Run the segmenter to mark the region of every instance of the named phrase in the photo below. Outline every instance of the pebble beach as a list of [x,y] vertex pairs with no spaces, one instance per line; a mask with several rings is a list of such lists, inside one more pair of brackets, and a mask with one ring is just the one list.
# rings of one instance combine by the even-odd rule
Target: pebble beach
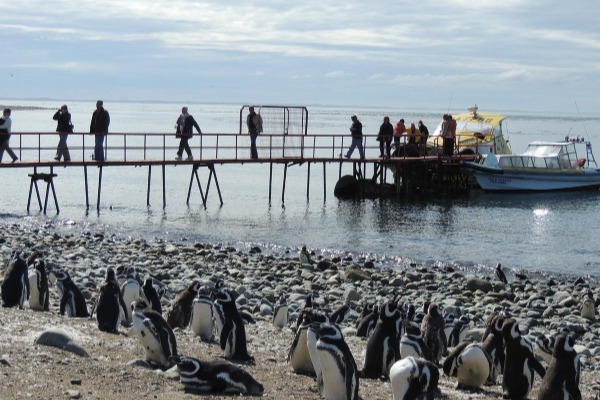
[[[356,337],[355,322],[364,303],[380,303],[401,296],[404,301],[419,307],[426,301],[438,304],[443,311],[469,317],[468,340],[481,341],[486,319],[499,307],[508,312],[518,321],[522,333],[532,339],[541,334],[554,334],[566,327],[575,338],[582,368],[580,388],[584,399],[600,399],[600,320],[581,317],[580,305],[590,289],[595,298],[600,298],[597,282],[589,277],[527,273],[520,277],[508,271],[509,284],[498,282],[492,271],[463,269],[459,266],[435,265],[391,265],[345,253],[312,255],[314,264],[302,264],[298,258],[299,247],[276,251],[261,245],[237,246],[219,243],[172,242],[160,239],[125,238],[98,232],[84,231],[60,232],[49,225],[33,228],[14,224],[1,226],[0,248],[3,264],[0,274],[1,281],[13,251],[40,252],[49,268],[65,268],[85,295],[90,311],[107,268],[134,266],[142,276],[151,276],[164,284],[168,291],[162,300],[164,309],[168,308],[171,300],[194,280],[211,285],[223,279],[225,286],[238,293],[237,304],[239,309],[251,315],[256,322],[246,326],[249,354],[255,358],[255,364],[241,366],[265,386],[264,399],[320,399],[313,378],[295,374],[285,360],[294,335],[291,325],[278,330],[271,323],[275,303],[280,296],[285,296],[290,306],[290,320],[295,321],[309,293],[321,309],[329,312],[346,303],[353,309],[341,326],[359,368],[363,365],[366,339]],[[140,398],[175,399],[197,397],[185,392],[173,371],[156,371],[138,366],[132,361],[143,357],[143,350],[136,337],[124,326],[117,336],[99,331],[94,320],[60,316],[56,288],[50,287],[50,312],[37,312],[30,309],[0,308],[0,399],[27,398],[62,398],[107,399]],[[202,359],[219,359],[223,353],[217,343],[203,343],[188,329],[174,329],[180,353]],[[440,383],[441,399],[502,399],[502,389],[500,383],[472,392],[455,389],[456,381],[441,374]],[[33,343],[40,333],[49,328],[61,329],[88,353],[86,357]],[[360,379],[361,399],[392,399],[389,381]],[[537,376],[530,398],[536,398],[541,379]]]

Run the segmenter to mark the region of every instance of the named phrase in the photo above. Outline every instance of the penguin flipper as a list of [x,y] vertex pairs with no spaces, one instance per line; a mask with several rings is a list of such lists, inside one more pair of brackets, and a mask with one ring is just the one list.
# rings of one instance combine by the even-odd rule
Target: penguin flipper
[[532,353],[531,353],[529,357],[529,362],[532,369],[543,379],[545,375],[546,371],[545,369],[539,361],[534,357]]

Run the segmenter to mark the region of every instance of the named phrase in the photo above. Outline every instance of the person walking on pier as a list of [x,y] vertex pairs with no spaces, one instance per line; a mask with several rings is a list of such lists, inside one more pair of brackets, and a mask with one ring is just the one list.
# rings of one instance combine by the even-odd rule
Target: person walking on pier
[[258,157],[257,149],[256,144],[257,136],[263,132],[263,123],[261,115],[256,113],[253,106],[249,106],[249,113],[246,120],[248,131],[250,135],[251,141],[251,159],[257,159]]
[[400,119],[394,128],[393,134],[394,138],[395,152],[396,155],[399,155],[400,143],[400,139],[404,134],[405,136],[407,132],[404,119]]
[[180,143],[176,158],[177,162],[182,160],[183,151],[185,151],[188,157],[187,158],[188,162],[193,160],[192,152],[189,146],[188,142],[193,136],[193,128],[195,128],[199,134],[202,134],[201,130],[198,124],[195,120],[192,115],[188,114],[188,107],[182,107],[182,111],[176,122],[178,129],[180,133]]
[[104,139],[108,132],[110,121],[109,113],[103,107],[103,100],[98,100],[96,104],[96,109],[93,113],[90,126],[90,133],[95,135],[95,145],[93,159],[97,161],[105,161],[104,150]]
[[0,162],[2,161],[3,155],[5,150],[11,157],[13,163],[19,159],[9,146],[9,142],[11,131],[12,122],[10,116],[12,111],[8,108],[3,109],[3,115],[0,121]]
[[54,114],[53,119],[57,121],[57,126],[56,130],[59,134],[59,142],[57,148],[56,156],[53,158],[57,161],[60,161],[64,156],[64,161],[67,162],[71,161],[69,151],[67,146],[67,142],[68,134],[73,132],[73,126],[71,122],[71,115],[68,111],[67,105],[62,105],[60,109]]
[[[377,137],[377,141],[379,141],[380,155],[381,158],[385,157],[390,158],[391,152],[391,145],[393,134],[394,129],[392,124],[391,124],[388,115],[383,120]],[[385,154],[384,151],[384,145],[385,147]]]
[[353,122],[350,128],[352,138],[352,142],[350,147],[345,157],[350,158],[355,148],[358,147],[360,158],[363,159],[365,158],[364,148],[362,142],[363,139],[362,126],[361,122],[360,122],[355,114],[351,118]]

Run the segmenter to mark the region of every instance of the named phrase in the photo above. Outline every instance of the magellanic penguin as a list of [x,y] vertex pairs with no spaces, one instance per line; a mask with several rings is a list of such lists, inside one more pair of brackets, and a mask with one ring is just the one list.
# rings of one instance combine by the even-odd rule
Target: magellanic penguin
[[322,323],[317,330],[317,350],[319,358],[322,378],[322,394],[325,399],[330,400],[358,400],[359,384],[359,375],[355,360],[343,336],[341,331],[337,325],[328,323]]
[[287,357],[287,361],[290,365],[295,373],[312,376],[316,376],[316,372],[310,355],[307,342],[308,330],[310,324],[315,323],[319,324],[323,322],[328,322],[329,318],[326,314],[320,311],[311,309],[304,309],[298,318],[300,324],[297,329]]
[[236,394],[255,396],[262,396],[264,391],[263,385],[258,382],[247,372],[241,368],[228,362],[222,361],[201,361],[193,357],[175,356],[171,357],[172,362],[176,363],[180,376],[180,381],[184,386],[186,391],[204,393],[213,393]]
[[314,263],[309,252],[308,251],[305,245],[303,245],[301,250],[299,254],[299,260],[301,264],[306,265],[311,265]]
[[495,273],[499,281],[505,284],[508,284],[508,281],[500,263],[496,264]]
[[210,292],[206,287],[201,287],[198,292],[196,297],[193,302],[192,307],[192,314],[190,322],[190,327],[195,335],[199,336],[202,341],[207,342],[212,342],[214,339],[214,314],[213,316],[214,304]]
[[430,350],[424,342],[420,328],[414,322],[404,321],[403,323],[404,335],[401,337],[399,346],[400,354],[402,359],[409,357],[420,358],[429,361],[433,361],[433,356]]
[[231,360],[246,361],[250,361],[254,359],[248,354],[247,348],[246,333],[244,323],[230,291],[226,290],[213,291],[215,309],[217,308],[220,314],[224,316],[224,321],[219,340],[221,348],[224,352],[224,357]]
[[500,313],[492,316],[489,327],[489,331],[487,336],[483,342],[482,347],[490,357],[492,362],[491,370],[488,379],[488,383],[492,384],[496,384],[498,376],[502,374],[504,369],[505,355],[504,348],[505,350],[504,339],[502,333],[502,327],[505,319]]
[[438,386],[439,376],[439,369],[435,364],[429,361],[412,357],[408,357],[398,361],[391,367],[390,374],[390,379],[392,390],[393,400],[402,400],[433,399]]
[[323,379],[320,362],[319,355],[317,347],[318,335],[318,331],[321,323],[314,322],[309,324],[306,333],[306,344],[316,379],[317,383],[317,390],[319,394],[323,395]]
[[537,399],[540,400],[561,400],[565,399],[574,400],[581,400],[582,396],[579,389],[580,369],[579,357],[574,349],[575,342],[572,336],[561,334],[556,339],[552,359],[540,386]]
[[25,301],[29,300],[30,292],[30,288],[28,274],[28,266],[24,254],[15,252],[13,255],[11,260],[8,265],[1,287],[2,307],[13,307],[17,306],[23,310]]
[[127,307],[121,293],[114,269],[107,268],[105,279],[100,288],[98,300],[95,309],[98,326],[99,330],[112,333],[118,333],[118,327],[120,323],[121,312],[128,317],[131,312]]
[[480,344],[476,343],[462,342],[451,351],[444,361],[443,366],[444,373],[448,376],[457,378],[457,389],[479,389],[488,379],[492,366],[492,362],[490,357]]
[[142,288],[143,296],[150,306],[151,309],[158,313],[162,315],[161,295],[159,294],[159,290],[163,288],[157,289],[154,283],[154,279],[150,277],[146,277],[143,284]]
[[[132,303],[138,300],[146,300],[143,296],[142,288],[140,283],[138,280],[138,276],[135,267],[131,266],[126,269],[126,281],[122,284],[120,289],[122,297],[128,309]],[[132,322],[132,318],[131,313],[122,313],[121,318],[123,325],[129,326]]]
[[539,357],[543,359],[547,366],[549,365],[552,359],[554,348],[555,342],[555,338],[553,335],[539,334],[535,340],[535,352]]
[[447,336],[447,347],[456,347],[459,343],[463,342],[465,337],[467,333],[467,329],[469,326],[469,318],[465,315],[463,315],[453,321],[453,326],[448,335]]
[[427,315],[423,319],[421,326],[421,330],[424,342],[430,350],[433,356],[433,362],[438,364],[447,346],[444,330],[445,323],[443,318],[439,313],[437,304],[431,304],[428,309]]
[[400,357],[399,343],[398,322],[401,318],[401,314],[397,308],[395,302],[390,300],[384,304],[381,308],[378,321],[372,333],[369,337],[367,344],[363,369],[360,372],[361,378],[366,378],[375,379],[389,376],[389,371],[391,367]]
[[166,369],[172,366],[171,356],[177,356],[177,343],[176,338],[171,328],[161,315],[152,310],[146,302],[142,300],[137,300],[132,305],[132,312],[133,328],[145,351],[146,359],[153,366]]
[[64,270],[59,270],[57,271],[52,271],[50,274],[55,276],[57,289],[61,297],[59,311],[61,315],[66,315],[69,317],[89,317],[89,314],[85,298],[78,286],[73,282],[68,272]]
[[581,317],[592,321],[596,319],[596,303],[594,299],[593,293],[589,288],[587,295],[583,300],[581,305],[580,310]]
[[379,317],[379,313],[380,307],[376,304],[371,308],[369,313],[366,313],[364,317],[358,321],[356,336],[361,337],[369,337],[375,327]]
[[544,368],[534,356],[532,345],[521,335],[516,319],[510,318],[503,323],[502,332],[505,343],[505,361],[502,385],[507,395],[512,399],[526,399],[533,386],[535,370],[543,379],[545,372]]
[[193,302],[198,292],[201,287],[201,283],[198,281],[193,281],[187,288],[183,290],[174,298],[166,312],[166,320],[173,329],[178,327],[184,329],[187,327],[191,318]]
[[288,304],[286,299],[284,295],[282,295],[275,305],[275,308],[273,313],[272,324],[277,328],[284,328],[288,323]]
[[331,323],[340,324],[345,320],[346,316],[350,310],[350,308],[347,304],[343,304],[333,311],[332,312],[329,317]]
[[49,311],[49,283],[44,260],[40,259],[36,259],[33,263],[34,269],[30,271],[28,277],[30,289],[29,304],[31,309],[39,311]]

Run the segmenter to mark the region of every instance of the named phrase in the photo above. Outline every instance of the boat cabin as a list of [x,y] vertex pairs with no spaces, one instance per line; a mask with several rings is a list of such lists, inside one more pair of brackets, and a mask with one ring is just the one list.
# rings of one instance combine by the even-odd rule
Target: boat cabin
[[499,167],[504,169],[509,168],[535,168],[555,170],[569,170],[582,168],[585,164],[585,158],[578,158],[574,142],[530,142],[525,152],[519,155],[505,155],[497,158]]

